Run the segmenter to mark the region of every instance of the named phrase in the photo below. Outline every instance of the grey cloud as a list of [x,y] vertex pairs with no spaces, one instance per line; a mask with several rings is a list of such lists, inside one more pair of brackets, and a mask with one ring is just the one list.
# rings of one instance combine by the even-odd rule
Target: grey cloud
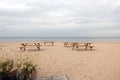
[[[29,29],[22,33],[27,35],[25,36],[36,36],[34,35],[41,36],[47,36],[51,35],[56,36],[70,36],[70,34],[72,34],[71,36],[92,36],[92,34],[90,35],[87,34],[92,33],[97,33],[97,31],[102,30],[100,31],[105,30],[112,33],[110,34],[107,35],[115,34],[115,35],[120,33],[117,33],[113,33],[110,31],[114,30],[114,32],[117,31],[113,28],[117,28],[118,31],[120,28],[118,28],[120,25],[119,23],[120,19],[120,1],[118,0],[10,0],[3,0],[5,1],[0,0],[0,2],[5,3],[5,5],[9,5],[6,7],[12,6],[12,8],[5,8],[0,6],[0,27],[5,27],[0,29],[1,36],[4,35],[9,36],[14,34],[14,36],[22,36],[24,35],[20,35],[19,31],[21,31],[23,29]],[[17,5],[24,5],[24,7],[23,7],[12,9],[14,5],[15,8],[17,3]],[[36,33],[35,34],[31,34],[31,32],[33,29]],[[57,31],[62,31],[58,33],[57,32]],[[21,30],[17,30],[20,29],[22,29]],[[41,31],[44,30],[46,31]]]

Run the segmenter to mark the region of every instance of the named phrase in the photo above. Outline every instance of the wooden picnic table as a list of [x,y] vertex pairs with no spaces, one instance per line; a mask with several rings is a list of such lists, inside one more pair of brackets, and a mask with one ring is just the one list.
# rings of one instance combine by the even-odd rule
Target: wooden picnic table
[[64,42],[64,47],[72,46],[72,42]]
[[25,52],[26,48],[26,47],[35,46],[39,51],[40,49],[40,43],[21,43],[21,45],[20,50],[24,50]]
[[53,47],[54,43],[53,41],[44,41],[44,46],[46,46],[46,44],[51,44]]
[[74,42],[72,47],[73,51],[75,47],[77,49],[81,47],[82,47],[87,50],[89,47],[90,51],[94,46],[91,46],[92,43],[86,42],[84,43]]

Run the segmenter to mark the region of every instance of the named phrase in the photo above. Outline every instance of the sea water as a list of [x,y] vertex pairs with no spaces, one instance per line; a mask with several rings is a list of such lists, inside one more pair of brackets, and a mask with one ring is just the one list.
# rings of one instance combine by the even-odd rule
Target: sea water
[[63,42],[67,41],[74,42],[120,42],[120,37],[0,37],[0,42],[5,42],[18,41],[18,42],[21,41],[59,41]]

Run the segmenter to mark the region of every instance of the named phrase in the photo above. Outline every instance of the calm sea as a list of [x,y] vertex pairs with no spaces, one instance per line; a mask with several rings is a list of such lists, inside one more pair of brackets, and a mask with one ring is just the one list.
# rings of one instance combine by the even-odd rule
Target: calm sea
[[63,41],[61,42],[68,41],[72,41],[70,42],[74,41],[85,42],[120,42],[120,37],[0,37],[0,42],[5,42],[18,41],[47,41],[45,40],[50,41]]

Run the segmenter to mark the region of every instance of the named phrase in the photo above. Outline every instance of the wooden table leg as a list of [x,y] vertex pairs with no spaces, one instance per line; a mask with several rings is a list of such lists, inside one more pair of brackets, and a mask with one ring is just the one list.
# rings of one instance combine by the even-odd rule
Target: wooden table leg
[[92,50],[93,46],[90,46],[90,50]]
[[24,51],[26,50],[25,46],[23,47]]
[[52,42],[52,47],[54,44],[54,42]]
[[40,46],[36,47],[39,49],[37,50],[40,50]]

